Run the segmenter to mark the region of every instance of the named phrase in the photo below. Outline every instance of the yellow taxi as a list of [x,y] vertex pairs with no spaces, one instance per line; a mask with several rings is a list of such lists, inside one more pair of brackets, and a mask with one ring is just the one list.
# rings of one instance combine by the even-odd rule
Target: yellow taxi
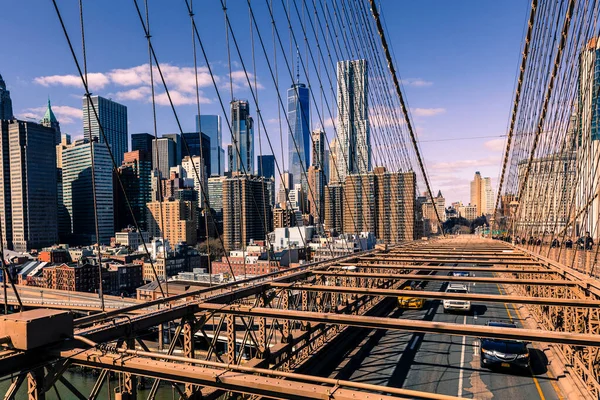
[[[407,295],[398,297],[398,304],[400,308],[411,309],[422,309],[425,304],[425,299],[411,296],[408,292]],[[411,291],[418,290],[418,289],[408,286],[401,290]]]

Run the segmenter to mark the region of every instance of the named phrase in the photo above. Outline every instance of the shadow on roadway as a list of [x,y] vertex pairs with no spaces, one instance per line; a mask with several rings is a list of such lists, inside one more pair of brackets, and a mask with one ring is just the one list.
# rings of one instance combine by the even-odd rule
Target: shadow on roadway
[[490,371],[499,373],[512,375],[523,376],[536,376],[538,379],[555,380],[555,379],[545,376],[538,376],[546,374],[548,370],[547,365],[548,365],[548,361],[547,357],[543,351],[538,349],[533,348],[529,348],[530,360],[530,369],[526,370],[518,368],[495,368]]
[[484,316],[488,309],[489,308],[485,305],[481,304],[474,304],[472,307],[470,314],[472,316],[478,315],[476,316],[480,317],[478,316]]
[[533,348],[528,349],[530,353],[531,373],[534,375],[539,375],[546,374],[548,370],[547,365],[548,367],[548,359],[544,352],[541,350]]
[[[414,361],[415,357],[421,346],[425,333],[414,333],[411,339],[403,350],[400,358],[388,382],[388,386],[400,388],[403,387],[404,383]],[[428,311],[432,309],[437,310],[441,302],[438,300],[433,300],[428,303],[429,308],[422,320],[425,321],[432,321],[437,313]],[[414,343],[414,345],[410,345],[410,343]]]

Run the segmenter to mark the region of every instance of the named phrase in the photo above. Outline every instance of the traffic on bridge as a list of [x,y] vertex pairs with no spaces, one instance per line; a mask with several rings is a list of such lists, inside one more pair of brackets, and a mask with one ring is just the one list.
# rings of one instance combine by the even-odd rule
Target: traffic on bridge
[[33,7],[25,1],[0,4],[0,37],[6,39],[0,62],[0,383],[3,400],[332,399],[600,399],[600,32],[600,2],[589,0],[468,1],[431,3],[364,0],[148,1],[45,0]]

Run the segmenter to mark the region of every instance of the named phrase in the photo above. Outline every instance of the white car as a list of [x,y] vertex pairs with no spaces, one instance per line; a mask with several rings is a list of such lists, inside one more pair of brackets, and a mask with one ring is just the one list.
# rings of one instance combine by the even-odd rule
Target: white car
[[[451,311],[460,311],[469,312],[471,309],[471,302],[467,300],[443,300],[443,307],[444,313]],[[445,292],[448,293],[461,293],[465,294],[469,293],[468,285],[457,283],[450,283],[447,288]]]

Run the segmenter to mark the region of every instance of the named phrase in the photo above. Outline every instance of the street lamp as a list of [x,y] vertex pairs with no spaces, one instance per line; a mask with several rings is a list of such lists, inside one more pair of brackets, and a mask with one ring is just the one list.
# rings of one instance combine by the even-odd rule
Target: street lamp
[[515,239],[516,219],[516,212],[519,205],[519,201],[514,200],[509,203],[510,211],[511,209],[512,223],[512,233],[513,243],[515,243]]
[[43,292],[44,294],[43,290],[40,290],[41,298],[41,304],[42,306],[44,305]]

